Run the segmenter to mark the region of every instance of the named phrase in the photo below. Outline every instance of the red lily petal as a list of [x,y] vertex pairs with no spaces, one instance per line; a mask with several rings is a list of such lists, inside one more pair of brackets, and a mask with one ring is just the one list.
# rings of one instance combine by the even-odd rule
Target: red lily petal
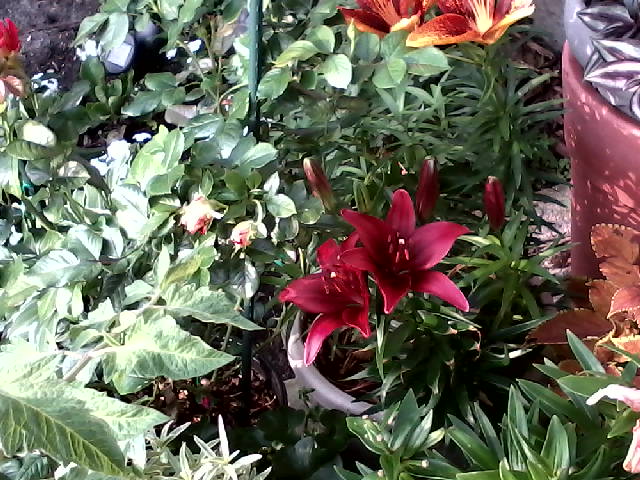
[[371,332],[368,315],[368,300],[366,303],[366,307],[356,309],[354,308],[344,310],[342,314],[342,319],[344,324],[356,329],[360,332],[362,336],[366,338],[370,336]]
[[327,269],[334,265],[338,262],[338,258],[340,251],[339,247],[335,240],[331,239],[328,240],[318,247],[317,252],[317,258],[319,266],[323,269]]
[[386,255],[388,248],[387,242],[392,232],[384,221],[378,218],[346,209],[341,212],[342,217],[356,229],[360,240],[373,260],[378,263],[383,264],[386,260]]
[[469,232],[467,228],[461,225],[449,222],[435,222],[422,226],[416,230],[409,240],[409,249],[413,265],[413,270],[426,270],[431,268],[443,259],[449,251],[458,237]]
[[382,37],[390,31],[390,27],[382,17],[372,12],[362,10],[339,7],[339,9],[347,22],[353,21],[357,29],[363,32],[373,33]]
[[422,0],[422,12],[426,12],[432,8],[436,4],[438,0]]
[[353,232],[342,242],[341,247],[341,252],[346,252],[344,251],[350,250],[356,247],[356,245],[359,240],[359,238],[357,232]]
[[411,277],[407,274],[391,275],[386,272],[381,272],[377,270],[372,273],[384,300],[384,313],[389,314],[394,310],[400,300],[407,294],[410,289],[411,281]]
[[345,326],[344,323],[339,315],[320,315],[313,322],[308,334],[304,347],[304,362],[307,366],[312,364],[320,350],[324,341],[332,332],[341,327]]
[[426,293],[434,295],[449,303],[459,309],[465,312],[469,311],[469,305],[467,300],[463,294],[455,284],[447,276],[440,272],[434,271],[422,271],[412,273],[411,287],[414,291]]
[[455,14],[465,16],[470,14],[471,12],[468,5],[468,0],[439,0],[438,5],[441,11],[445,14]]
[[475,30],[473,26],[467,18],[463,16],[455,14],[444,14],[436,17],[417,28],[409,34],[406,43],[407,46],[417,48],[438,45],[445,45],[470,41],[482,41],[482,35]]
[[294,280],[279,294],[279,302],[292,302],[302,310],[309,313],[334,313],[340,311],[349,305],[344,298],[328,293],[326,289],[322,274],[313,274],[306,277]]
[[512,0],[499,0],[494,14],[494,18],[498,21],[502,19],[509,12],[511,8]]
[[341,260],[345,263],[359,270],[374,272],[377,268],[374,262],[365,248],[355,248],[350,250],[345,251],[341,256]]
[[415,230],[416,221],[414,208],[412,200],[407,191],[403,189],[399,189],[394,192],[391,207],[386,217],[385,222],[391,229],[397,231],[401,237],[408,239]]

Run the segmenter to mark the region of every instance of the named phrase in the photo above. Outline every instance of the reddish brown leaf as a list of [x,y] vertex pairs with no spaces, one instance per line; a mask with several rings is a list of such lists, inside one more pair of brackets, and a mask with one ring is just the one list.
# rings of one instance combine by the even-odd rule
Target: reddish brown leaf
[[640,283],[640,266],[628,263],[626,260],[616,257],[612,257],[604,261],[600,264],[600,270],[602,274],[619,288],[621,288],[635,285]]
[[[640,355],[640,335],[633,335],[629,336],[615,338],[611,338],[611,343],[612,343],[619,348],[631,354],[636,355]],[[623,355],[614,354],[614,361],[619,362],[628,362],[629,358]]]
[[592,307],[599,316],[606,318],[609,314],[612,298],[618,289],[612,282],[605,280],[594,280],[588,283],[589,289],[589,299]]
[[612,325],[607,319],[600,316],[591,310],[581,309],[577,309],[560,313],[537,328],[529,334],[528,340],[534,343],[541,344],[562,344],[567,343],[566,330],[571,330],[579,339],[600,338],[608,333],[613,329]]
[[613,297],[609,314],[609,317],[617,313],[626,312],[634,312],[640,310],[640,287],[634,286],[632,287],[626,287],[618,290]]
[[591,234],[591,241],[593,250],[596,257],[601,258],[617,257],[624,260],[628,263],[635,263],[638,259],[640,252],[639,242],[640,238],[640,233],[633,229],[622,225],[598,224],[593,226]]

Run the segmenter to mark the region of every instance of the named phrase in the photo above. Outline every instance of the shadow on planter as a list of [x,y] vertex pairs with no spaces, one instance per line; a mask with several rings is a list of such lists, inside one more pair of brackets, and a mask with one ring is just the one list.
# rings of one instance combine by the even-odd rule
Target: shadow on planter
[[565,139],[571,160],[572,194],[572,241],[577,243],[572,252],[572,274],[579,276],[599,277],[598,262],[593,253],[590,243],[590,234],[592,226],[599,223],[612,223],[625,225],[640,229],[640,124],[610,104],[587,82],[583,81],[583,69],[572,54],[569,46],[565,44],[562,63],[563,91],[566,100],[564,121]]

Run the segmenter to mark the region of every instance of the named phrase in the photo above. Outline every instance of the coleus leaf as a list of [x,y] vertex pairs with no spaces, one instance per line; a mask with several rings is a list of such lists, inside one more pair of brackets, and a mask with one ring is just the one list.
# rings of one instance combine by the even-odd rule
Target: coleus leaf
[[635,24],[628,11],[624,5],[611,5],[607,4],[590,7],[580,10],[577,14],[578,16],[588,28],[600,34],[604,37],[621,36],[634,28]]
[[528,337],[528,341],[539,344],[567,344],[567,338],[566,331],[569,330],[575,334],[579,339],[596,338],[600,338],[604,336],[613,329],[613,325],[605,318],[590,310],[584,309],[577,309],[560,313],[543,324],[531,332]]
[[606,62],[611,62],[619,60],[636,61],[640,61],[640,40],[632,39],[617,39],[613,40],[609,39],[593,39],[592,41],[596,50]]
[[613,297],[609,314],[609,318],[617,313],[626,312],[637,312],[640,308],[640,287],[636,286],[630,286],[618,290]]
[[637,264],[640,253],[640,233],[632,228],[620,225],[598,224],[592,228],[591,237],[592,248],[596,257],[605,260],[600,266],[600,270],[605,277],[619,288],[640,284],[640,268]]
[[607,280],[594,280],[588,283],[589,289],[589,300],[593,309],[600,317],[605,318],[607,317],[611,308],[611,302],[618,289],[613,283]]
[[599,67],[595,68],[585,76],[585,79],[596,85],[602,86],[610,88],[615,88],[627,91],[633,89],[633,81],[640,77],[640,61],[619,60],[607,63]]

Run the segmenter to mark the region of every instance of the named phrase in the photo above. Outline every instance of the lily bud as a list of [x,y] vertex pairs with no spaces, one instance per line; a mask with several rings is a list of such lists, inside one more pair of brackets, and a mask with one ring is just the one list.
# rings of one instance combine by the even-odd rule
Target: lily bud
[[426,158],[423,164],[420,173],[418,187],[416,193],[416,212],[419,218],[423,223],[431,217],[436,205],[439,195],[439,181],[438,176],[437,163],[434,158]]
[[199,232],[204,235],[212,223],[213,219],[217,219],[222,218],[223,214],[214,210],[212,203],[203,196],[199,195],[194,198],[190,203],[183,208],[183,213],[180,223],[190,235]]
[[335,201],[332,189],[325,173],[321,166],[310,158],[305,158],[303,161],[303,169],[308,182],[314,196],[315,196],[321,200],[326,210],[331,211],[335,208]]
[[503,225],[505,221],[505,197],[501,182],[498,178],[491,176],[487,180],[484,193],[484,205],[485,211],[488,217],[491,228],[495,231],[499,230]]
[[0,77],[0,104],[4,103],[5,100],[10,93],[17,97],[21,97],[24,96],[24,89],[25,91],[24,83],[21,79],[12,75],[8,75],[10,76]]
[[253,221],[248,220],[239,223],[233,228],[230,239],[232,243],[236,245],[239,248],[245,248],[251,244],[257,233],[257,227]]

